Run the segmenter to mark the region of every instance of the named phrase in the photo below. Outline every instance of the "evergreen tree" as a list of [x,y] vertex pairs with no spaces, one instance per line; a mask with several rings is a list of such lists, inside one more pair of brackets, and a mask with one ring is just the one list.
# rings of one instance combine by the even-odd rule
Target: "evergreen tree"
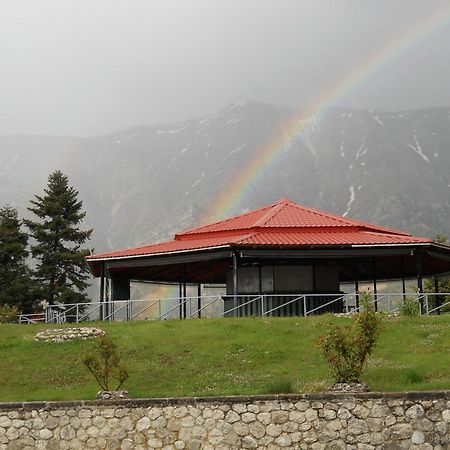
[[0,305],[17,306],[19,310],[25,313],[32,313],[33,299],[33,287],[30,275],[30,271],[26,263],[28,255],[27,247],[28,243],[28,237],[26,233],[22,232],[21,227],[22,223],[18,216],[17,210],[11,206],[6,206],[0,209]]
[[35,195],[35,199],[31,201],[32,206],[27,208],[37,216],[38,221],[26,220],[25,222],[35,242],[31,248],[32,255],[37,261],[35,276],[39,291],[40,298],[52,304],[56,302],[67,303],[78,303],[87,301],[85,290],[88,285],[89,271],[84,257],[90,252],[82,247],[90,237],[92,230],[83,231],[79,228],[86,214],[82,210],[82,201],[78,200],[78,191],[69,185],[68,178],[60,171],[56,171],[49,175],[47,187],[43,196]]

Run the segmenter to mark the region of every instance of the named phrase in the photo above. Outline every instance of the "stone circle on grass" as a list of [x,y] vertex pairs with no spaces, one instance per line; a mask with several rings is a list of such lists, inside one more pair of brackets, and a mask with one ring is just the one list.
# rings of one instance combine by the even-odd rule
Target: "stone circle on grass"
[[84,340],[101,336],[105,335],[104,331],[98,328],[92,327],[77,327],[75,328],[70,328],[50,329],[37,333],[35,337],[35,341],[54,342],[65,342],[79,339]]

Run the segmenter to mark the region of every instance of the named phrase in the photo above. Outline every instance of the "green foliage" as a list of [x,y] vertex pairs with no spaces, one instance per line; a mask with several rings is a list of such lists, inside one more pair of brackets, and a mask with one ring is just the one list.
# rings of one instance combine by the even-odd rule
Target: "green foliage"
[[366,294],[361,294],[361,304],[363,307],[363,311],[356,314],[353,317],[352,325],[345,327],[333,324],[330,325],[326,334],[320,337],[317,344],[327,360],[329,364],[331,373],[336,382],[359,382],[361,373],[363,369],[367,356],[371,353],[374,347],[381,330],[381,320],[370,303]]
[[410,317],[418,316],[420,311],[420,306],[419,302],[415,299],[407,297],[406,296],[400,308],[400,310],[401,314],[405,316]]
[[17,307],[16,306],[0,305],[0,323],[13,323],[18,321],[19,311]]
[[37,266],[35,272],[35,278],[39,288],[40,297],[52,304],[57,301],[63,303],[79,303],[87,300],[85,292],[87,285],[86,281],[89,277],[89,271],[84,257],[89,254],[88,250],[82,248],[91,235],[92,230],[83,231],[80,226],[86,214],[82,210],[82,203],[78,198],[78,191],[69,185],[68,179],[61,171],[55,171],[49,177],[44,197],[36,195],[29,210],[37,216],[38,221],[26,220],[25,222],[35,242],[31,248],[32,256],[37,259]]
[[292,381],[285,379],[277,379],[279,380],[274,380],[263,387],[262,393],[267,394],[283,394],[290,393],[294,392],[294,387]]
[[414,384],[423,383],[424,379],[423,375],[415,369],[411,368],[413,369],[408,369],[406,373],[405,374],[405,378],[407,383]]
[[101,336],[94,342],[94,349],[83,357],[83,363],[92,374],[102,389],[108,392],[114,379],[117,380],[117,387],[113,390],[118,390],[128,378],[129,376],[127,369],[122,364],[117,349],[117,347],[113,340],[107,336]]
[[16,306],[24,312],[32,312],[33,300],[33,285],[31,280],[30,271],[26,263],[26,259],[28,256],[27,246],[28,242],[28,238],[27,234],[21,231],[21,221],[18,217],[17,210],[10,206],[6,206],[0,209],[0,305],[12,305]]

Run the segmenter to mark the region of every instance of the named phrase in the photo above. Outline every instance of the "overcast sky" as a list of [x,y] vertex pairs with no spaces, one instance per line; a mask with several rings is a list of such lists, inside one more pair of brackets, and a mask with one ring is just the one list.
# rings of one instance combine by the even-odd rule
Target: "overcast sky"
[[[0,134],[18,133],[65,134],[88,136],[138,125],[170,122],[211,114],[236,101],[253,100],[286,107],[301,108],[309,104],[370,54],[394,43],[400,34],[422,22],[450,0],[0,0]],[[366,109],[395,110],[435,106],[450,106],[450,21],[416,42],[370,76],[360,87],[342,100],[342,106]]]

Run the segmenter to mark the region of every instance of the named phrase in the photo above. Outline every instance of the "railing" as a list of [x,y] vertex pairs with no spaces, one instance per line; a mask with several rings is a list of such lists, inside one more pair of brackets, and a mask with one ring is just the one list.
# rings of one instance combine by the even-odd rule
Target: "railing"
[[[265,317],[272,316],[307,316],[329,312],[351,314],[361,310],[360,298],[361,294],[278,294],[206,296],[196,297],[132,300],[123,300],[59,305],[50,305],[46,307],[44,313],[20,315],[19,322],[29,324],[42,322],[58,324],[68,322],[78,323],[88,321],[124,321],[144,319],[149,320],[187,319],[197,318],[257,316]],[[450,293],[428,293],[413,295],[408,295],[401,293],[370,294],[369,303],[373,304],[377,310],[392,313],[397,313],[401,310],[405,297],[409,298],[418,304],[419,313],[423,315],[440,314],[443,308],[450,305],[450,301],[440,301],[450,299]]]

